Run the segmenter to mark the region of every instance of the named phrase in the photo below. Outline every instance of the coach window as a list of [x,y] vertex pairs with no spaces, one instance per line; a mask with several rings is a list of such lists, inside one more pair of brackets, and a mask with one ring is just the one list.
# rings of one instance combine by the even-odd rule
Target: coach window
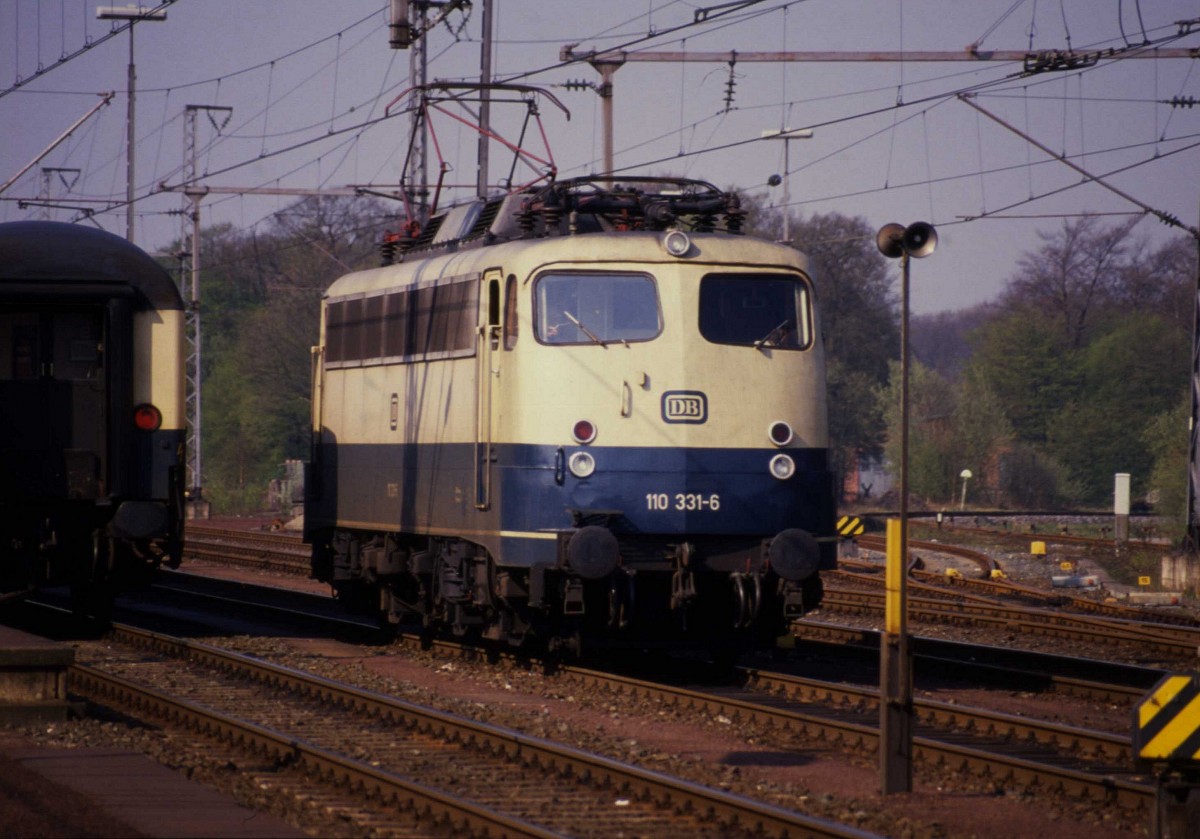
[[710,274],[701,279],[699,325],[702,336],[710,342],[775,349],[800,350],[808,348],[812,340],[811,298],[807,283],[799,277],[779,274],[748,274]]
[[517,310],[519,286],[515,275],[511,274],[506,278],[504,309],[504,350],[512,350],[516,346],[519,332],[517,316]]
[[31,380],[45,377],[63,380],[97,380],[101,371],[103,343],[101,315],[97,312],[58,311],[54,312],[12,312],[0,314],[0,380]]
[[15,312],[13,313],[0,313],[0,380],[28,380],[38,378],[41,374],[41,363],[42,359],[41,344],[40,317],[35,313]]
[[53,315],[54,351],[54,377],[61,380],[95,380],[100,372],[102,341],[100,317],[96,314],[81,312],[58,312]]
[[661,316],[654,278],[644,274],[626,273],[563,272],[542,274],[536,281],[534,290],[536,310],[535,317],[537,341],[548,344],[607,344],[611,342],[632,342],[653,340],[661,331]]

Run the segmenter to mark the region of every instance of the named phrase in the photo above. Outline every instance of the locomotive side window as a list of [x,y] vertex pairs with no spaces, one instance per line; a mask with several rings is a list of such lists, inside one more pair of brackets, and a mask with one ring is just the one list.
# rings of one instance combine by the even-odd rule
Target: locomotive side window
[[807,284],[801,278],[774,274],[710,274],[701,279],[699,326],[702,337],[713,343],[752,346],[758,348],[801,350],[811,346],[812,328],[810,294]]
[[381,294],[363,299],[362,304],[361,359],[381,357],[383,350],[383,326],[384,298]]
[[653,340],[661,331],[662,325],[656,286],[652,277],[643,274],[623,273],[563,273],[543,273],[535,283],[536,317],[536,337],[540,342],[548,344],[582,344]]
[[345,344],[345,322],[349,301],[337,303],[331,303],[327,306],[326,323],[326,357],[328,362],[336,362],[343,361],[348,357]]
[[410,362],[457,357],[474,354],[475,313],[478,297],[477,280],[473,278],[374,295],[366,298],[352,298],[328,302],[326,318],[326,364],[332,368],[390,361]]

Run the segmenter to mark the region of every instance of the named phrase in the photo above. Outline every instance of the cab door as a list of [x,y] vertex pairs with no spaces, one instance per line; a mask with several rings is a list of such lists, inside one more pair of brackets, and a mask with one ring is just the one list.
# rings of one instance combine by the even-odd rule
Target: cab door
[[477,334],[476,369],[477,396],[474,451],[475,491],[474,506],[481,511],[490,509],[492,502],[492,483],[494,468],[494,437],[497,421],[496,392],[500,375],[502,324],[502,290],[503,272],[499,269],[491,269],[483,273],[480,292],[479,323]]

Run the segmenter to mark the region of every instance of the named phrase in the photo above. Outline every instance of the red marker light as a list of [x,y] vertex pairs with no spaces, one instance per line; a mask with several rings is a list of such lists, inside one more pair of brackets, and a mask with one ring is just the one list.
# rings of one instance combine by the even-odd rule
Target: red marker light
[[593,423],[587,420],[580,420],[575,423],[572,430],[572,435],[575,441],[581,444],[589,444],[596,438],[597,430]]
[[769,436],[772,442],[778,446],[783,446],[788,444],[793,439],[793,431],[788,423],[781,421],[777,421],[770,426],[769,431]]
[[134,421],[135,425],[139,430],[146,431],[156,431],[161,427],[162,421],[161,411],[151,404],[143,404],[136,407],[134,411]]

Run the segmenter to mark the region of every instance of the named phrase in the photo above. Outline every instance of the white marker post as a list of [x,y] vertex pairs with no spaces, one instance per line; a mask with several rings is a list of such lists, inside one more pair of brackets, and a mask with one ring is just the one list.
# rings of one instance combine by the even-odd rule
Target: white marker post
[[1130,494],[1130,473],[1116,473],[1114,484],[1114,539],[1119,542],[1129,541]]

